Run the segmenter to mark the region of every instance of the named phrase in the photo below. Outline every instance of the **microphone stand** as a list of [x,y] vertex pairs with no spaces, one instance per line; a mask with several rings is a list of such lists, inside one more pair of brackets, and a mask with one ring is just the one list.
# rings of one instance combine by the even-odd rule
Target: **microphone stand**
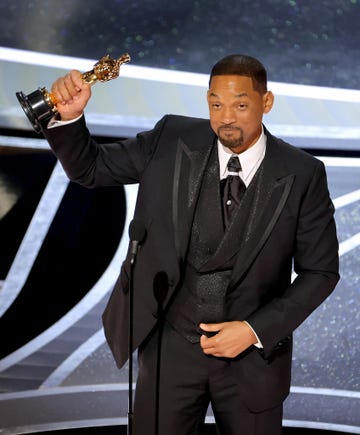
[[133,283],[134,279],[134,270],[136,261],[136,257],[139,246],[145,237],[146,233],[146,228],[142,222],[134,219],[130,224],[129,228],[130,244],[129,248],[130,252],[130,265],[129,288],[129,319],[128,334],[129,332],[128,343],[129,369],[128,386],[128,427],[127,434],[132,435],[133,431],[133,339],[134,307]]
[[165,321],[164,304],[165,299],[166,299],[169,287],[168,276],[166,272],[160,271],[155,275],[153,285],[153,289],[155,298],[157,302],[157,312],[158,334],[157,353],[156,376],[155,383],[156,381],[155,390],[155,435],[159,435],[160,399],[160,385],[161,363],[162,334],[163,335]]
[[128,334],[129,332],[128,343],[129,363],[128,386],[128,420],[127,435],[132,435],[133,431],[133,325],[134,321],[133,316],[134,308],[133,285],[134,275],[135,259],[135,255],[131,260],[130,272],[129,281],[129,327]]
[[155,435],[159,435],[159,430],[160,396],[160,390],[161,356],[162,338],[164,326],[164,316],[162,302],[158,302],[157,314],[158,320],[158,332],[157,355],[156,377],[155,396]]

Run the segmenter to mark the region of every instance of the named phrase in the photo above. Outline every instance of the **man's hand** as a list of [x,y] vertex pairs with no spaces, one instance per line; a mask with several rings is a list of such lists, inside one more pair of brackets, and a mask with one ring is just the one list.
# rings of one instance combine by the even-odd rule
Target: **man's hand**
[[72,70],[69,74],[56,80],[51,87],[51,94],[55,97],[56,103],[56,108],[61,116],[61,120],[65,121],[74,119],[81,115],[91,95],[91,88],[89,84],[83,82],[82,77],[80,72],[76,70]]
[[200,324],[201,329],[208,332],[217,332],[217,334],[209,338],[204,335],[201,336],[200,341],[201,348],[205,354],[220,357],[233,358],[237,356],[252,345],[257,343],[257,339],[252,329],[248,326],[246,322],[238,321],[230,321],[232,322],[227,322],[215,324]]

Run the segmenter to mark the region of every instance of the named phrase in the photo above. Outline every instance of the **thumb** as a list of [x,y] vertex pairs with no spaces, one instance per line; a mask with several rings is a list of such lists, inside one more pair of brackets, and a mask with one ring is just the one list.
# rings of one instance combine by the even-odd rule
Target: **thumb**
[[222,324],[223,323],[212,323],[208,324],[202,323],[199,325],[202,330],[209,332],[216,332],[221,330]]

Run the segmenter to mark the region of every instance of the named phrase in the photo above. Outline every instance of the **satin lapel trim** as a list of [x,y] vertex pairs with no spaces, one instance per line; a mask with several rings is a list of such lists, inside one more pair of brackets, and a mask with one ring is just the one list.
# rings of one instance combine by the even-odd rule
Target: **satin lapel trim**
[[211,152],[214,141],[210,142],[208,146],[203,146],[202,149],[191,150],[180,137],[177,146],[174,174],[173,185],[172,208],[176,250],[181,260],[185,258],[187,248],[197,200],[199,193],[202,180]]
[[[252,229],[252,236],[245,240],[234,267],[234,270],[230,285],[239,280],[248,269],[264,245],[271,233],[285,205],[292,187],[295,176],[292,174],[276,182],[267,202],[264,205],[263,212],[260,218]],[[277,204],[275,208],[273,207]]]

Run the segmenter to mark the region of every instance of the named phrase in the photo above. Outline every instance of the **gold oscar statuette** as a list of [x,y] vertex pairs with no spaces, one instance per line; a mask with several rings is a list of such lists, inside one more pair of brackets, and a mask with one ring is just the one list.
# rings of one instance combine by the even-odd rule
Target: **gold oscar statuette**
[[[55,96],[43,87],[27,95],[20,91],[16,93],[19,102],[34,129],[38,133],[40,133],[42,129],[46,127],[49,121],[57,112],[56,106],[57,102]],[[104,82],[111,80],[119,76],[120,66],[125,63],[130,62],[131,59],[129,54],[125,53],[117,59],[113,59],[108,55],[101,58],[94,66],[92,70],[82,74],[82,78],[84,82],[92,85],[99,81]]]

